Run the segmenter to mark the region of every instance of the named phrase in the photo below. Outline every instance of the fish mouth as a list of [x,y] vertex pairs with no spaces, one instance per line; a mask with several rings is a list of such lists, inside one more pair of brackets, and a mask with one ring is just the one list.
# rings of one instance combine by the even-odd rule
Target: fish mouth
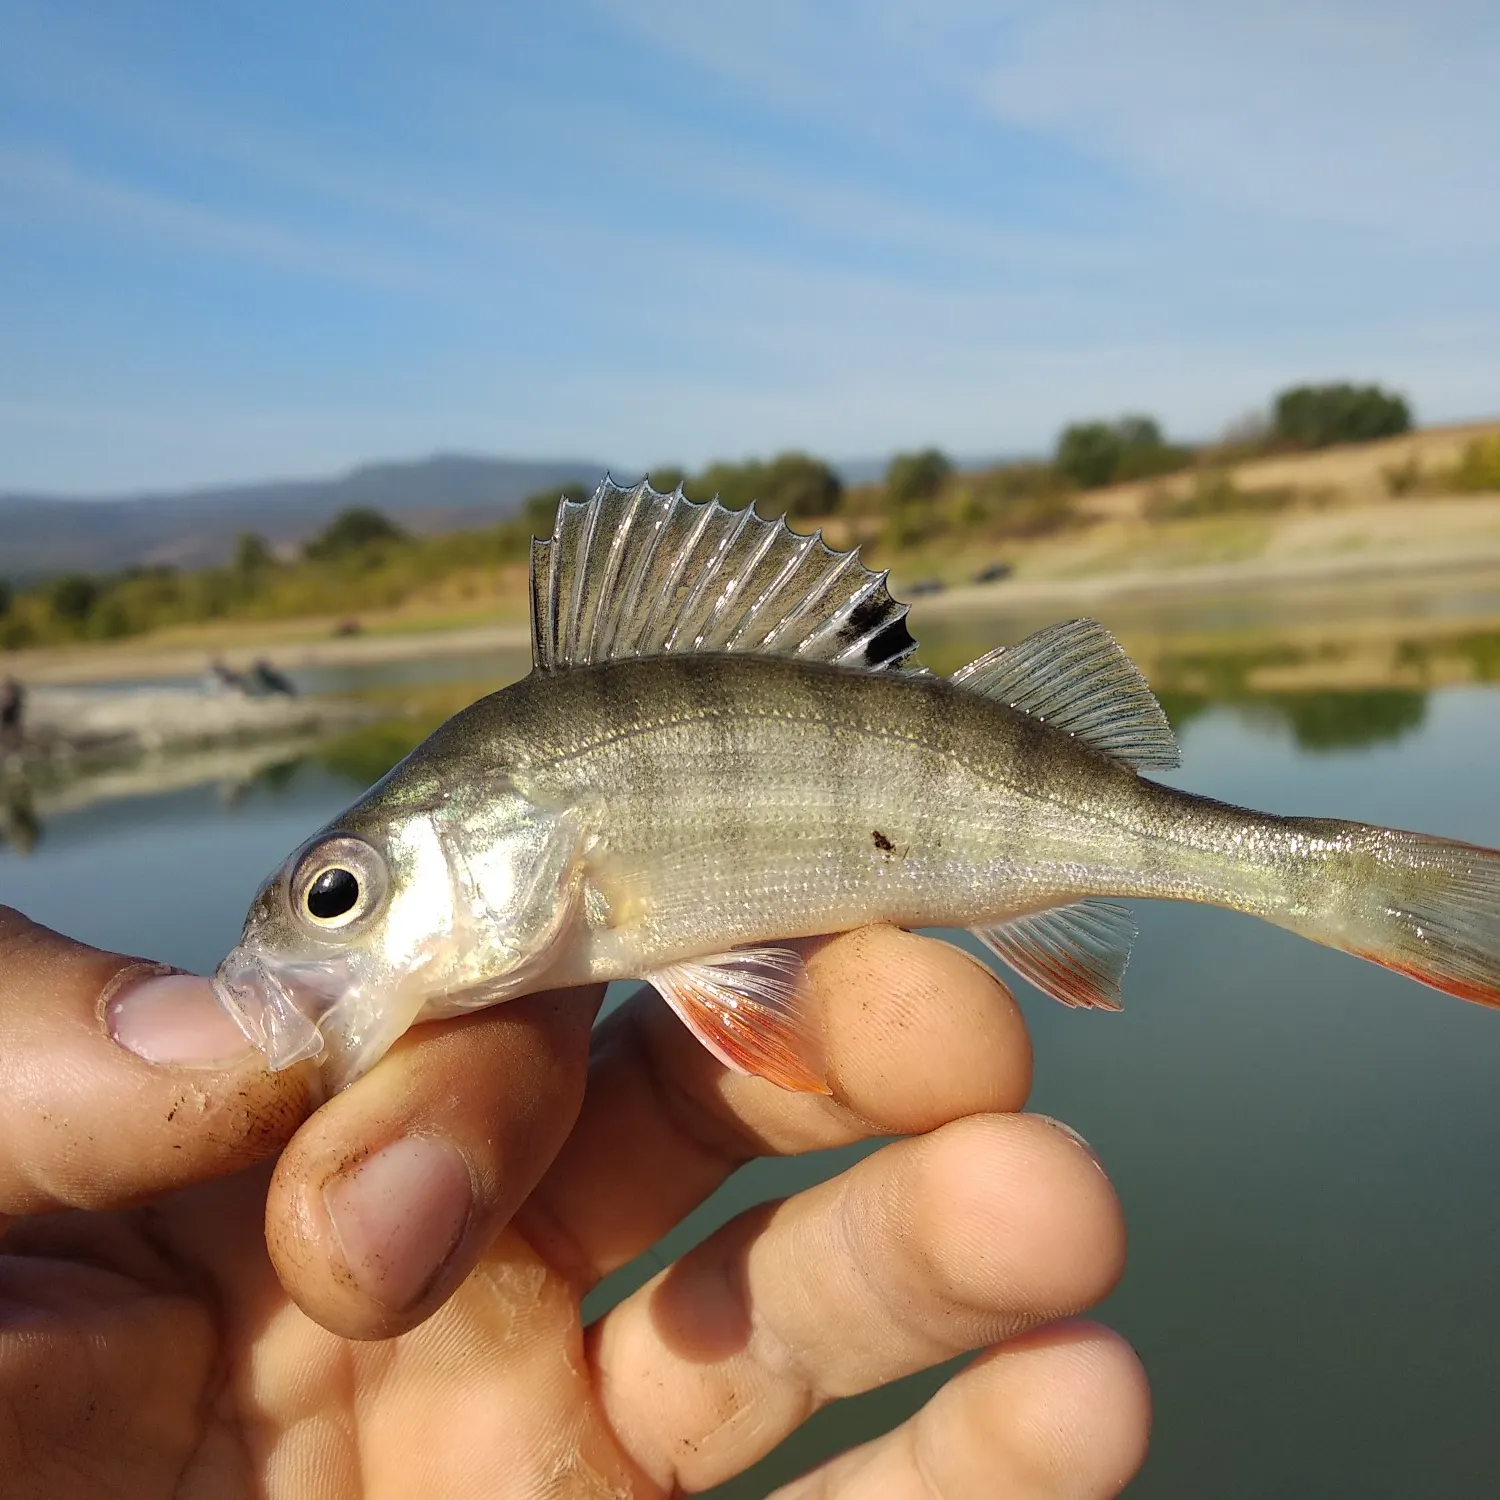
[[269,965],[249,947],[238,945],[222,961],[212,979],[215,995],[246,1037],[266,1057],[268,1066],[273,1072],[320,1056],[326,1047],[318,1023],[343,993],[345,977],[331,972],[336,966],[323,964]]

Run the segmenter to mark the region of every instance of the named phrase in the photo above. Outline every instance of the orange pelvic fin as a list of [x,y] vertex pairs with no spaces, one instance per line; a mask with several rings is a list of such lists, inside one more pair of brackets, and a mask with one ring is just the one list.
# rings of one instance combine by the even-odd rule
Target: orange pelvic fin
[[827,1078],[820,1024],[811,1004],[801,957],[790,948],[766,947],[741,949],[669,965],[643,976],[658,990],[701,1043],[726,1066],[738,1072],[760,1076],[790,1091],[831,1094]]

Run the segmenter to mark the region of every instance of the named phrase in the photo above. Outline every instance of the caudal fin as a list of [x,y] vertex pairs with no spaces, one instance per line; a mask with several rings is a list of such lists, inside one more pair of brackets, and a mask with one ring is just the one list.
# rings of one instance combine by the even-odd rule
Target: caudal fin
[[1370,885],[1356,877],[1348,893],[1350,919],[1340,935],[1313,934],[1322,940],[1450,994],[1485,1005],[1500,1007],[1500,851],[1394,830],[1371,830],[1376,836],[1369,867]]

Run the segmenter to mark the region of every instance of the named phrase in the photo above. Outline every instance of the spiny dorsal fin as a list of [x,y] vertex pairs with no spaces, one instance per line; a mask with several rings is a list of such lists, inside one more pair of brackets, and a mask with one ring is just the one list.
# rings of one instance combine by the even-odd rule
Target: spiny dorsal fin
[[1092,747],[1136,769],[1171,769],[1180,765],[1180,754],[1170,723],[1142,675],[1111,635],[1097,621],[1081,619],[1046,627],[1014,645],[993,651],[953,673],[952,682],[1003,702],[1031,716],[1074,735]]
[[1137,929],[1129,909],[1108,901],[1087,899],[1074,903],[1029,914],[989,927],[972,929],[977,937],[1009,967],[1061,1004],[1118,1011],[1121,1007],[1121,984]]
[[871,670],[899,667],[916,647],[904,623],[908,607],[890,598],[885,576],[864,568],[855,552],[835,553],[816,535],[800,535],[749,510],[731,512],[716,502],[691,502],[680,491],[662,495],[643,482],[625,490],[606,477],[588,501],[561,500],[552,538],[532,543],[531,571],[533,662],[544,671],[632,657],[711,651],[774,654]]

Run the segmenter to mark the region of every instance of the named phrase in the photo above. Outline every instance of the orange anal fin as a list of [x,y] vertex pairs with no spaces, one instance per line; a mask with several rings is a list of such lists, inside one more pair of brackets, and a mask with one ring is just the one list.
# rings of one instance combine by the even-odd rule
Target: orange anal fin
[[735,1072],[758,1076],[790,1091],[829,1094],[821,1030],[812,1005],[801,958],[789,948],[742,949],[665,966],[643,977],[659,991],[687,1027],[712,1055]]
[[1393,960],[1367,950],[1349,950],[1357,956],[1444,993],[1484,1006],[1500,1009],[1500,987],[1474,978],[1446,974],[1432,969],[1426,969]]
[[1121,1008],[1121,982],[1137,930],[1128,909],[1103,900],[1087,899],[1069,905],[1047,909],[973,931],[1002,962],[1047,994],[1065,1005],[1117,1011]]

